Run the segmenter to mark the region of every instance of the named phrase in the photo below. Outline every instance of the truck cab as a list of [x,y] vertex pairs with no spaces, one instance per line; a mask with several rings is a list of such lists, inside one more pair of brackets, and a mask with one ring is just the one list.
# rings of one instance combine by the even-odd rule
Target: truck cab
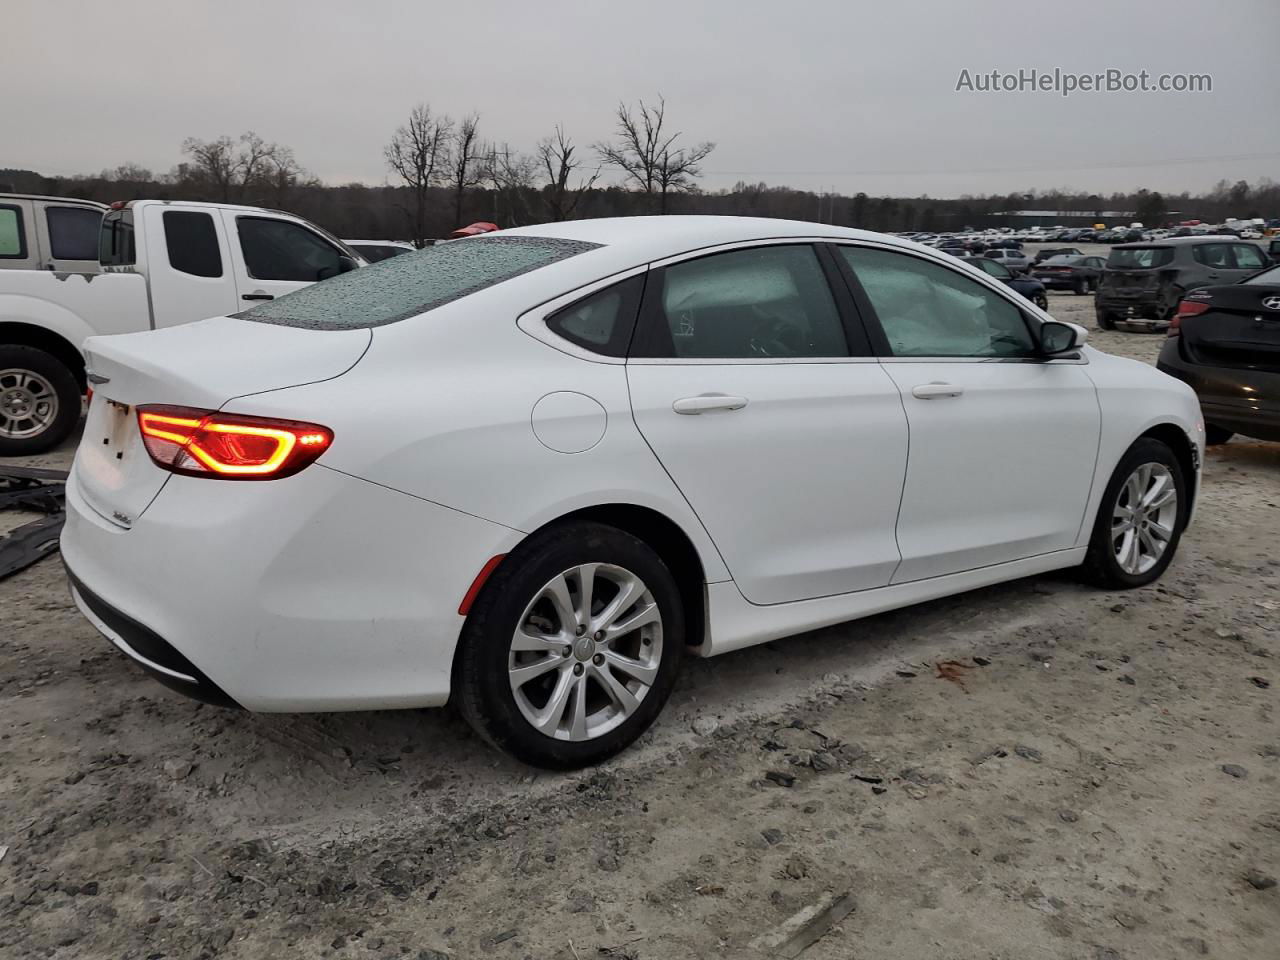
[[56,445],[73,431],[81,413],[81,397],[89,385],[81,350],[89,336],[138,332],[230,314],[365,264],[363,258],[321,228],[289,213],[253,207],[199,202],[144,200],[86,207],[94,216],[91,242],[78,233],[78,246],[58,245],[60,206],[77,202],[0,196],[0,252],[9,250],[18,268],[0,270],[0,456],[39,453]]

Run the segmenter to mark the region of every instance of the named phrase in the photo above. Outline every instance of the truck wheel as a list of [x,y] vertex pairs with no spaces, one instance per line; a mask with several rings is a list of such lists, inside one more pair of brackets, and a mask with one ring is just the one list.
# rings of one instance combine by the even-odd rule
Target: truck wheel
[[1116,318],[1113,314],[1100,308],[1096,312],[1096,318],[1098,326],[1101,330],[1114,330],[1116,327]]
[[0,456],[16,456],[40,453],[50,449],[66,438],[76,426],[81,412],[81,390],[73,373],[54,356],[38,348],[22,345],[0,345]]

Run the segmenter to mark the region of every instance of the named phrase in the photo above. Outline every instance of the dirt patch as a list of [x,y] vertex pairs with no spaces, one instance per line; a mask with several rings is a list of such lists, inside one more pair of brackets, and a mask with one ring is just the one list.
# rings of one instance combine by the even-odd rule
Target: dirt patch
[[[298,717],[251,715],[197,705],[156,686],[100,639],[71,606],[57,561],[45,561],[0,585],[0,939],[6,957],[535,958],[764,956],[815,918],[840,916],[801,956],[1129,958],[1269,956],[1280,931],[1280,817],[1280,667],[1280,445],[1237,441],[1209,452],[1199,517],[1161,583],[1135,593],[1099,593],[1063,575],[1033,578],[688,665],[668,711],[636,748],[600,770],[564,777],[533,772],[490,752],[447,710]],[[1152,360],[1161,338],[1094,331],[1096,345]],[[1052,295],[1051,312],[1074,320],[1093,298]]]

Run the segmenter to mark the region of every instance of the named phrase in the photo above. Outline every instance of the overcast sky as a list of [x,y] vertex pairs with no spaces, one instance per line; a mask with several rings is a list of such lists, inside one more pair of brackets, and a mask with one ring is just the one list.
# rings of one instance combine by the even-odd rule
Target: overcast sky
[[[388,177],[381,148],[416,102],[456,116],[477,110],[483,135],[528,150],[558,122],[583,146],[610,135],[616,103],[665,94],[669,120],[691,140],[716,141],[702,185],[712,190],[741,179],[852,193],[947,196],[1065,186],[1091,190],[1205,190],[1218,180],[1280,178],[1280,132],[1276,104],[1280,0],[1234,0],[1229,4],[1135,0],[913,2],[909,0],[650,0],[643,2],[360,0],[3,0],[6,92],[0,111],[0,165],[57,174],[93,172],[129,161],[163,172],[179,162],[182,139],[254,132],[293,147],[301,163],[326,181],[380,183]],[[956,93],[960,73],[1032,70],[1090,73],[1107,69],[1212,75],[1211,93]]]

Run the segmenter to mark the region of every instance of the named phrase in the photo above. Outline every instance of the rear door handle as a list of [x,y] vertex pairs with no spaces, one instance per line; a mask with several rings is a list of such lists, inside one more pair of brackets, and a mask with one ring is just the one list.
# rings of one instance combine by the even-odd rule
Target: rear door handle
[[963,387],[945,382],[933,382],[917,386],[912,389],[912,396],[921,399],[930,399],[960,397],[964,392]]
[[242,295],[242,300],[247,301],[269,301],[274,299],[273,295],[261,292],[256,292]]
[[734,411],[744,408],[748,402],[747,398],[718,394],[704,394],[702,395],[678,399],[673,402],[672,408],[677,414],[694,415],[717,411]]

